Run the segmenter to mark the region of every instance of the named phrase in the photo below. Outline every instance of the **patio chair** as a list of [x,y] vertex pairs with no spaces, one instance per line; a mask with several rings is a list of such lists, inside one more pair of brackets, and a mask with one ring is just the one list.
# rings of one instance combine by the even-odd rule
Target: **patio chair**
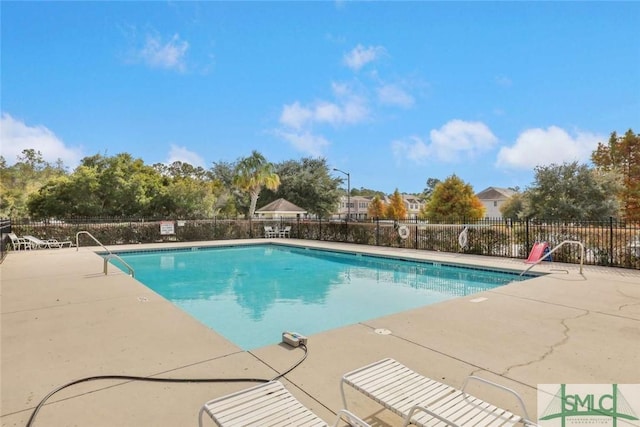
[[285,226],[279,233],[279,237],[283,238],[286,237],[290,237],[291,226]]
[[[525,426],[535,426],[536,424],[530,421],[522,398],[513,390],[481,378],[469,376],[460,390],[424,376],[406,367],[393,359],[387,358],[350,372],[344,375],[341,382],[341,391],[344,407],[347,408],[344,386],[347,385],[362,393],[404,419],[404,426],[411,424],[419,426],[445,425],[452,426],[512,426],[518,424]],[[465,392],[465,388],[470,380],[476,380],[489,385],[494,386],[515,396],[524,413],[524,418],[490,404]]]
[[264,237],[267,238],[272,238],[276,237],[277,233],[276,232],[273,228],[272,226],[264,226]]
[[32,244],[30,241],[23,237],[19,237],[14,233],[8,233],[8,235],[11,241],[12,246],[14,251],[32,249]]
[[[203,414],[207,413],[216,424],[221,427],[240,426],[294,426],[325,427],[329,425],[303,405],[278,381],[271,381],[208,401],[204,404],[199,413],[199,426],[203,427]],[[341,419],[345,418],[352,427],[371,427],[367,423],[348,411],[340,410],[333,426],[337,426]]]
[[70,241],[65,241],[61,242],[55,239],[49,239],[45,241],[34,236],[29,235],[25,235],[24,238],[28,240],[33,248],[61,248],[67,245],[71,248],[72,242]]

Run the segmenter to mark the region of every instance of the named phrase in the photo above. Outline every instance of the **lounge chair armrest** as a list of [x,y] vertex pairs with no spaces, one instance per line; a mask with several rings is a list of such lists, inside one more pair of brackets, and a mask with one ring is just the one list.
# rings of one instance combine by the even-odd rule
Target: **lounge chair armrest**
[[351,412],[346,409],[341,409],[337,414],[337,418],[333,427],[337,427],[341,419],[345,418],[351,427],[370,427],[370,424],[369,424]]
[[414,405],[411,409],[407,417],[404,422],[403,427],[405,427],[411,424],[411,420],[416,412],[424,412],[430,415],[449,426],[454,427],[460,427],[460,426],[430,410],[428,407],[420,405]]
[[467,378],[464,383],[461,390],[465,395],[469,395],[465,390],[469,382],[474,380],[500,389],[510,394],[515,397],[521,407],[524,414],[524,419],[529,420],[530,418],[523,400],[521,396],[514,390],[486,379],[471,375]]

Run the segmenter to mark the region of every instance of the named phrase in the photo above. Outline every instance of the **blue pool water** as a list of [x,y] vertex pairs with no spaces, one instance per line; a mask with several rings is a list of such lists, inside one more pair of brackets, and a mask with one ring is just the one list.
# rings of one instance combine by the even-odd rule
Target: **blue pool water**
[[243,349],[248,350],[280,342],[282,331],[293,331],[308,335],[461,296],[472,294],[522,279],[517,274],[369,256],[267,244],[216,248],[192,248],[175,250],[124,252],[117,253],[135,269],[136,279],[184,310]]

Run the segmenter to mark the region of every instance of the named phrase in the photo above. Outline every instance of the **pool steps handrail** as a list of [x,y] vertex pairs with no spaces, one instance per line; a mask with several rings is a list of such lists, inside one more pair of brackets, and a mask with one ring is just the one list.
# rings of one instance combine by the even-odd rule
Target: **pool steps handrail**
[[583,264],[584,260],[585,252],[584,246],[582,242],[574,240],[565,240],[553,248],[553,249],[546,253],[539,259],[533,263],[520,274],[520,277],[526,273],[530,270],[536,265],[540,263],[544,260],[549,257],[557,250],[561,247],[566,244],[575,244],[579,245],[581,249],[580,260],[580,269],[579,271],[581,275],[583,272]]
[[119,256],[113,253],[106,247],[96,238],[92,234],[87,231],[81,231],[76,234],[76,251],[80,250],[79,249],[79,235],[84,234],[88,235],[90,237],[108,253],[104,258],[103,272],[106,276],[108,272],[108,267],[109,261],[113,258],[115,258],[127,267],[130,276],[135,278],[135,273],[134,269]]

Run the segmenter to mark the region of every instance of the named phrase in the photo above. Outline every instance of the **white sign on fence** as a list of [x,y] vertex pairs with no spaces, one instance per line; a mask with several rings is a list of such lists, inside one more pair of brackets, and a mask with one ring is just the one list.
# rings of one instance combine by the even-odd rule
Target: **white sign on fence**
[[160,224],[160,234],[163,235],[170,235],[175,234],[174,222],[172,221],[162,221]]

